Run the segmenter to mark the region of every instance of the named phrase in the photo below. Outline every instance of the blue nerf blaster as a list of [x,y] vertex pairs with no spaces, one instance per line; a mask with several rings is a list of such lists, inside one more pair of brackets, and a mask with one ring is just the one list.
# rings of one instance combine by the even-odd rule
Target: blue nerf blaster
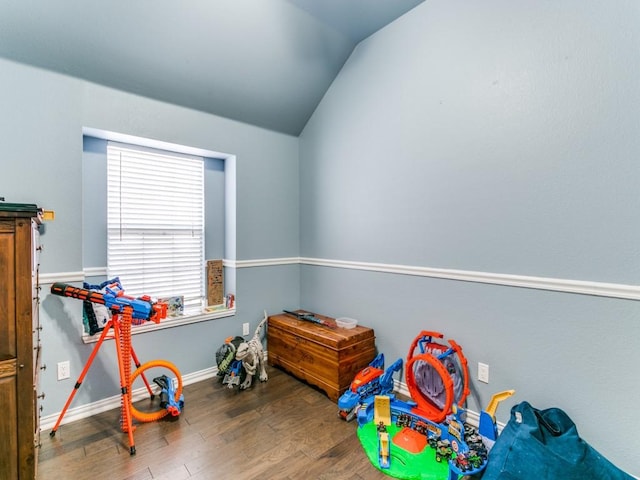
[[167,307],[166,303],[153,302],[150,297],[146,295],[136,298],[124,295],[124,291],[119,283],[115,283],[108,286],[105,293],[98,292],[72,286],[68,284],[56,282],[51,285],[51,293],[56,295],[69,297],[104,305],[114,313],[123,313],[126,307],[130,307],[132,318],[140,320],[151,320],[157,323],[163,318],[166,318],[166,313]]
[[179,416],[184,405],[184,394],[181,395],[178,401],[175,400],[175,389],[172,380],[165,375],[154,378],[153,381],[161,388],[160,399],[160,408],[166,408],[172,416]]

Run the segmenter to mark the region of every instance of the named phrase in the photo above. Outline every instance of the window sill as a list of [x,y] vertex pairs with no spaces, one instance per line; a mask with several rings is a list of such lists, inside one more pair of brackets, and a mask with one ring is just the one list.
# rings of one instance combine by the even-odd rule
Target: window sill
[[[233,316],[236,314],[236,308],[230,309],[222,309],[209,312],[205,311],[199,314],[189,314],[181,316],[168,318],[162,320],[157,324],[150,321],[140,325],[132,325],[131,330],[132,335],[165,329],[195,323]],[[100,338],[102,331],[93,335],[83,334],[82,339],[83,343],[88,344],[97,342]],[[106,339],[114,339],[113,331],[107,334]]]

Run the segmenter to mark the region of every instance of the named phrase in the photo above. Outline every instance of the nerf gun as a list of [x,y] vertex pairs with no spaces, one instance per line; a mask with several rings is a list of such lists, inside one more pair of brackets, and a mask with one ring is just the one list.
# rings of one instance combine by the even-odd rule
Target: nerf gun
[[298,312],[286,310],[282,311],[287,314],[295,317],[299,319],[322,325],[331,328],[335,329],[337,325],[330,323],[323,319],[317,317],[311,313],[307,312]]
[[175,402],[175,390],[172,381],[165,375],[154,378],[153,381],[161,388],[160,399],[160,408],[166,408],[172,416],[179,416],[184,405],[184,395],[180,395],[179,401]]
[[98,292],[72,286],[73,285],[57,282],[51,285],[51,293],[56,295],[69,297],[104,305],[114,313],[120,314],[124,313],[126,307],[131,307],[131,315],[133,319],[149,321],[150,320],[158,323],[162,318],[166,318],[167,312],[167,304],[152,301],[150,296],[146,295],[136,298],[124,295],[124,291],[119,283],[114,283],[107,287],[105,293]]

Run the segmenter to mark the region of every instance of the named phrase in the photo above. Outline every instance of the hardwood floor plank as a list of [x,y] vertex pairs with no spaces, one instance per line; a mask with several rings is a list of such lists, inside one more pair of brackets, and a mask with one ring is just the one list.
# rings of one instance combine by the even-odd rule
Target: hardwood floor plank
[[355,422],[347,423],[338,418],[337,407],[325,394],[275,368],[268,367],[269,379],[266,383],[257,382],[247,391],[231,390],[215,379],[184,386],[185,407],[179,418],[167,417],[156,422],[137,424],[134,433],[136,455],[129,455],[128,436],[119,429],[120,408],[104,412],[89,418],[61,425],[53,438],[43,431],[37,480],[226,480],[230,479],[291,480],[323,479],[332,480],[377,480],[390,478],[371,465],[358,440]]
[[152,468],[152,478],[155,480],[187,480],[192,477],[184,464],[181,465],[170,470],[162,471],[155,473]]

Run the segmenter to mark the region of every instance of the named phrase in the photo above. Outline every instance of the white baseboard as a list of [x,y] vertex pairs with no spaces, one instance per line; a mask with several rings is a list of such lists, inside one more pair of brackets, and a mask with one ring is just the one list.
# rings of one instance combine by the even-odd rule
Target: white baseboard
[[[68,409],[63,420],[63,424],[65,424],[92,416],[121,406],[121,395],[116,395],[111,397],[77,407]],[[182,376],[183,386],[195,383],[215,377],[217,374],[217,367],[211,367],[203,370]],[[52,428],[56,423],[61,412],[41,417],[40,422],[40,427],[41,431]],[[135,401],[145,398],[147,391],[144,386],[132,392],[132,400]]]
[[[68,409],[64,417],[65,424],[92,416],[121,406],[121,395],[114,395],[114,396],[77,407]],[[187,385],[210,379],[217,375],[217,365],[209,368],[188,374],[182,376],[183,385]],[[40,426],[41,430],[46,430],[52,428],[58,419],[60,412],[41,417],[40,422]],[[467,410],[467,422],[473,426],[478,427],[480,414],[472,410]],[[394,383],[394,391],[402,395],[409,397],[409,392],[405,383],[395,380]],[[146,397],[147,393],[146,388],[142,387],[132,392],[132,400],[137,401]],[[498,430],[501,431],[504,425],[498,421]],[[265,362],[269,353],[265,351]]]
[[[121,406],[121,395],[116,395],[111,397],[77,407],[68,409],[64,417],[64,424],[68,423],[95,415]],[[218,372],[217,366],[213,366],[202,370],[187,374],[182,375],[182,380],[183,386],[210,379],[216,376]],[[40,427],[41,431],[51,428],[55,425],[61,412],[57,412],[40,418]],[[132,401],[137,401],[146,397],[147,391],[144,386],[132,392]],[[268,353],[265,349],[264,354],[264,361],[267,362],[268,358]]]
[[[65,424],[92,416],[121,406],[121,394],[102,400],[67,410],[65,414],[63,425]],[[183,385],[187,385],[210,379],[216,376],[219,369],[215,366],[200,371],[189,374],[183,375]],[[55,424],[58,419],[60,412],[46,416],[40,418],[40,427],[41,431],[51,429]],[[480,414],[472,410],[467,410],[466,422],[477,428],[479,425],[479,420]],[[409,397],[409,392],[406,384],[394,379],[394,391],[402,395]],[[131,393],[134,402],[145,397],[147,392],[145,388],[141,388]],[[505,425],[505,423],[497,422],[498,432],[501,432]],[[637,480],[640,480],[640,477],[631,475]],[[265,350],[265,362],[268,355]]]
[[[473,410],[466,409],[466,422],[472,426],[477,428],[479,425],[480,413]],[[394,390],[395,392],[407,397],[410,397],[409,391],[406,384],[397,380],[394,380]],[[498,432],[501,432],[505,425],[505,424],[501,422],[497,422]]]

